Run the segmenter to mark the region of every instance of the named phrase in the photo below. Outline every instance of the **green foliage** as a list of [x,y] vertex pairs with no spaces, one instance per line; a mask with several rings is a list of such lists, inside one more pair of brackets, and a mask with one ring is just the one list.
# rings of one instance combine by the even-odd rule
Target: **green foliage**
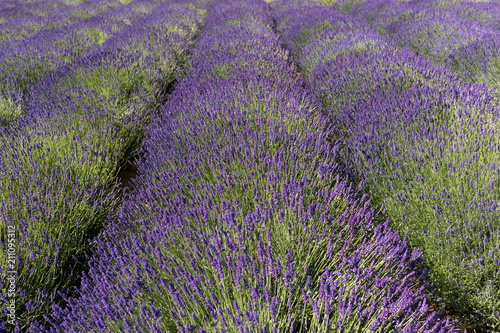
[[19,104],[8,98],[0,98],[0,126],[5,126],[10,123],[18,119],[23,113],[23,108]]
[[95,43],[100,45],[105,41],[106,41],[109,36],[104,32],[96,28],[84,28],[86,29],[79,30],[78,33],[85,35]]
[[487,83],[490,87],[495,89],[497,96],[500,96],[500,58],[496,57],[492,57],[488,66],[487,71],[477,76],[477,82]]

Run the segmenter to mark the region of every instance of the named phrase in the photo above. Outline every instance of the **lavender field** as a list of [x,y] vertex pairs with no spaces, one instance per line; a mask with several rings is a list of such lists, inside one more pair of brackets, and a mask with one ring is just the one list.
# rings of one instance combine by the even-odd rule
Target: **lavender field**
[[410,0],[3,0],[0,9],[0,332],[186,332],[273,332],[500,332],[500,28],[500,1]]

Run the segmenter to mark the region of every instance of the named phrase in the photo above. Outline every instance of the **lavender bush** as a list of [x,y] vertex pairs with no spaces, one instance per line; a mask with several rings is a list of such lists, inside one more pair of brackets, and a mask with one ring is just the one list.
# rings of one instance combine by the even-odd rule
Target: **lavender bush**
[[[88,157],[83,161],[78,161],[70,156],[64,156],[68,165],[80,163],[87,167],[85,175],[80,168],[80,178],[73,172],[51,165],[45,161],[48,148],[42,150],[42,145],[34,140],[30,142],[27,137],[14,138],[2,144],[2,176],[0,181],[1,211],[1,244],[2,288],[7,288],[7,235],[7,226],[14,226],[16,230],[16,296],[7,298],[7,291],[2,291],[1,300],[3,305],[1,329],[14,328],[7,322],[7,310],[5,306],[10,299],[16,300],[16,327],[24,331],[33,323],[37,328],[36,319],[41,320],[41,314],[47,313],[56,296],[55,290],[59,289],[64,290],[77,282],[80,268],[73,258],[84,260],[83,253],[90,245],[88,239],[96,236],[103,219],[117,207],[117,200],[111,189],[104,189],[96,183],[102,180],[91,174],[99,169],[99,165],[95,166],[90,163],[100,159],[94,153],[101,154],[102,148],[91,146],[92,152],[83,152],[82,158]],[[20,139],[25,142],[24,147],[19,145]],[[13,145],[17,149],[8,154]],[[39,156],[34,156],[37,151]]]

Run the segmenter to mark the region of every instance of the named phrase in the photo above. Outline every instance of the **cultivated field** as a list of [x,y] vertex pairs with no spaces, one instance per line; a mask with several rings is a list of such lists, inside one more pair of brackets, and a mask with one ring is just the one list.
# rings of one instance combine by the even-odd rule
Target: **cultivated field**
[[500,65],[500,1],[410,0],[3,0],[0,9],[0,332],[229,332],[420,332],[500,332]]

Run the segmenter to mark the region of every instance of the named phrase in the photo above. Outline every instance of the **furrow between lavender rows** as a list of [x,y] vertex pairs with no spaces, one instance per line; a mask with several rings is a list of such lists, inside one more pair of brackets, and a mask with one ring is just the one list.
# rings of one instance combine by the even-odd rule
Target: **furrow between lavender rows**
[[[498,160],[500,145],[496,126],[499,116],[499,106],[495,93],[485,86],[466,82],[450,71],[407,50],[400,50],[394,41],[378,34],[372,27],[358,19],[336,12],[336,7],[326,8],[313,1],[277,1],[272,6],[279,12],[278,25],[285,43],[296,57],[300,68],[329,121],[335,128],[335,135],[343,143],[342,159],[349,165],[350,173],[356,176],[377,209],[384,209],[392,227],[402,233],[407,233],[408,244],[423,251],[423,258],[430,270],[428,282],[435,283],[438,291],[432,299],[450,314],[458,315],[463,320],[462,327],[476,332],[495,331],[500,328],[500,247],[499,184],[500,167]],[[365,7],[366,14],[376,13]]]
[[429,314],[422,279],[427,275],[418,250],[409,248],[404,237],[399,237],[359,190],[347,178],[339,140],[331,142],[328,119],[318,114],[320,105],[298,78],[290,55],[279,41],[271,8],[261,1],[215,0],[210,4],[205,22],[190,58],[190,70],[147,130],[133,190],[118,214],[109,221],[103,238],[97,240],[89,262],[90,269],[82,278],[78,297],[69,299],[66,307],[56,307],[50,319],[51,332],[79,332],[94,331],[117,332],[300,332],[351,331],[451,332],[455,327],[447,320],[439,321],[436,313]]
[[31,88],[38,93],[21,124],[6,131],[0,140],[0,268],[2,315],[0,330],[11,330],[15,332],[41,332],[48,327],[44,317],[52,312],[52,304],[64,305],[64,297],[74,295],[74,287],[80,283],[81,271],[88,268],[86,254],[100,236],[109,215],[115,214],[122,201],[117,175],[121,167],[136,154],[142,140],[145,128],[158,107],[165,102],[170,85],[182,76],[185,58],[204,16],[206,4],[202,1],[164,1],[154,11],[110,39],[100,48],[54,76],[45,78],[39,85]]

